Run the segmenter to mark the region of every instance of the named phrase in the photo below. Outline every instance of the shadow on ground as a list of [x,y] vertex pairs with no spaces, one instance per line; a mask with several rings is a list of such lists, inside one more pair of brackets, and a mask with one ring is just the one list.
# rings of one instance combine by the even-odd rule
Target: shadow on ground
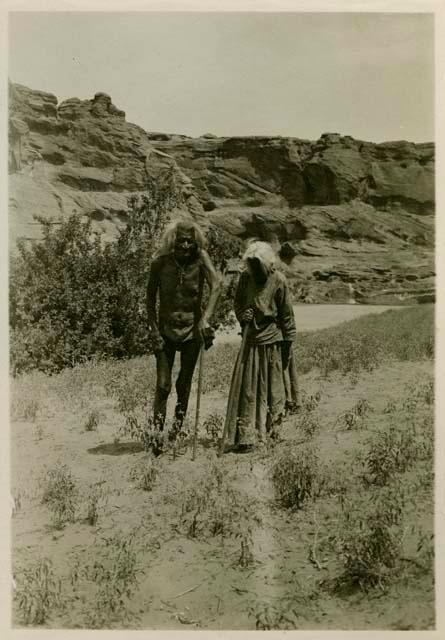
[[114,456],[137,453],[144,450],[143,444],[136,442],[127,442],[123,443],[119,442],[117,443],[108,443],[102,444],[92,448],[88,449],[88,453],[96,455],[110,455]]

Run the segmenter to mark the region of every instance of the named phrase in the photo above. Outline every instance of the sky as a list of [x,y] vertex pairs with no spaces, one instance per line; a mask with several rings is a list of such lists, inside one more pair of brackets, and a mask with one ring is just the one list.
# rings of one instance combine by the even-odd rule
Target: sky
[[375,142],[393,140],[434,141],[434,25],[432,14],[348,13],[218,13],[158,14],[152,13],[10,13],[9,28],[9,78],[14,82],[55,94],[60,101],[70,97],[89,99],[98,91],[108,92],[116,106],[126,112],[127,121],[136,123],[147,130],[198,136],[207,133],[223,136],[254,135],[282,135],[314,140],[327,131]]

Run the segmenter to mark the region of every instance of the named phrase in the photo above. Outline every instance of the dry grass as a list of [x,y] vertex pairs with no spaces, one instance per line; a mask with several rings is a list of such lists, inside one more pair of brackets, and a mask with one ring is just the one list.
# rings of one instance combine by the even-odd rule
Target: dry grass
[[[419,606],[422,615],[411,623],[418,628],[427,628],[434,616],[432,600],[428,600],[433,578],[433,520],[434,384],[425,374],[431,354],[432,309],[418,308],[385,313],[298,338],[296,350],[302,385],[302,413],[288,420],[283,427],[285,440],[270,450],[246,456],[230,455],[217,460],[214,451],[221,427],[237,345],[218,345],[206,354],[206,370],[198,457],[192,462],[190,441],[154,460],[125,429],[131,416],[141,425],[149,409],[155,370],[153,358],[144,357],[124,362],[89,362],[50,377],[35,373],[13,379],[14,496],[21,498],[13,520],[14,563],[17,585],[14,616],[17,624],[41,624],[62,629],[74,625],[93,628],[136,627],[181,628],[186,619],[198,620],[203,628],[228,628],[235,625],[248,629],[340,628],[347,612],[352,625],[389,627],[397,623],[396,613],[412,619]],[[372,597],[365,608],[356,601],[361,592],[377,594],[383,590],[393,609],[388,613],[382,599]],[[52,564],[33,563],[50,544]],[[44,471],[42,491],[34,498],[31,483]],[[357,378],[352,392],[344,375],[353,371]],[[195,410],[193,388],[190,415]],[[54,525],[48,529],[48,510]],[[326,378],[320,391],[320,375]]]

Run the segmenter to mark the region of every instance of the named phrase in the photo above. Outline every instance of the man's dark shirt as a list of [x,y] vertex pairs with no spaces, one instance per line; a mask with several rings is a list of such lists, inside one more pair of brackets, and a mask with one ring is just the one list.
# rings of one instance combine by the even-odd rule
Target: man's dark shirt
[[201,306],[204,281],[204,269],[200,258],[186,265],[181,265],[176,262],[173,254],[161,256],[152,262],[147,291],[148,304],[156,299],[156,293],[159,289],[159,330],[161,335],[175,342],[183,342],[194,338],[194,330],[202,314]]

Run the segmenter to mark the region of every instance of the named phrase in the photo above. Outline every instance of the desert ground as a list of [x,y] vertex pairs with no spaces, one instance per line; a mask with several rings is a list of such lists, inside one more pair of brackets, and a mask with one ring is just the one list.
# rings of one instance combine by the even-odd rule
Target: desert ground
[[334,307],[324,306],[319,317],[332,326],[316,327],[314,307],[310,323],[296,307],[296,320],[300,330],[295,347],[302,405],[300,413],[285,417],[279,440],[249,454],[216,455],[238,342],[221,340],[205,354],[203,391],[196,460],[192,459],[192,435],[197,387],[193,387],[187,427],[178,443],[156,458],[150,454],[150,434],[145,427],[155,380],[154,358],[150,356],[124,361],[88,362],[51,376],[36,371],[11,379],[11,479],[13,567],[13,625],[60,628],[217,629],[434,629],[434,377],[434,306],[420,305],[410,308],[392,309],[349,320]]

